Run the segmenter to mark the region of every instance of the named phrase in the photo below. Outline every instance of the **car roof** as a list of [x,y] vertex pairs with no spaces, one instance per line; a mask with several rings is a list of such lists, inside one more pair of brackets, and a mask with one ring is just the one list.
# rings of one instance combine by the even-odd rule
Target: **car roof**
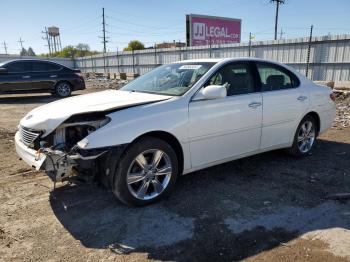
[[226,62],[233,61],[231,62],[238,61],[252,61],[267,62],[276,64],[280,65],[284,65],[276,61],[264,59],[247,57],[236,57],[234,58],[211,58],[199,59],[195,59],[183,60],[175,62],[173,63],[181,63],[186,62],[184,63],[207,62],[212,62],[217,63],[222,62]]
[[46,62],[56,64],[60,66],[66,67],[66,66],[61,64],[54,61],[43,59],[13,59],[11,60],[10,60],[2,62],[3,65],[13,62],[27,61],[30,62]]
[[177,63],[186,63],[211,62],[219,64],[224,64],[228,62],[250,61],[257,62],[266,62],[280,66],[284,68],[285,68],[293,73],[298,77],[301,82],[310,82],[310,80],[303,75],[294,68],[290,66],[276,61],[266,59],[247,57],[237,57],[233,58],[218,58],[196,59],[185,60],[174,62]]

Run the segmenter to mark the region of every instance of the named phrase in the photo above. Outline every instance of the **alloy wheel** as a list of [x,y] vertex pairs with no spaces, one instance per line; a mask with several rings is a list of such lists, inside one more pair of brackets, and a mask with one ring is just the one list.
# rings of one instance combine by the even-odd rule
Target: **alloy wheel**
[[62,83],[57,86],[57,94],[62,97],[70,96],[69,95],[71,91],[71,88],[69,84],[67,83]]
[[138,155],[132,162],[128,170],[126,182],[129,190],[132,195],[136,198],[142,200],[149,200],[154,198],[158,196],[165,190],[169,183],[172,173],[172,165],[169,157],[164,151],[157,149],[151,149],[143,152]]
[[299,150],[303,153],[307,153],[312,147],[314,143],[316,135],[315,128],[312,122],[310,121],[305,121],[300,127],[300,128],[298,132],[297,142]]

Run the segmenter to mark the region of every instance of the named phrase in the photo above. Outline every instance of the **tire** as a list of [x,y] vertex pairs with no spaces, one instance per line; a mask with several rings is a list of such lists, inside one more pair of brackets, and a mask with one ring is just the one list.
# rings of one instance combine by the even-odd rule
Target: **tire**
[[56,95],[63,98],[66,97],[70,96],[72,91],[72,87],[70,83],[68,82],[59,82],[55,87],[55,95]]
[[302,119],[297,128],[294,138],[292,147],[288,149],[288,152],[292,155],[299,158],[305,157],[307,155],[311,152],[316,142],[317,134],[317,125],[315,119],[311,116],[307,116]]
[[122,202],[128,205],[135,206],[144,206],[156,202],[170,194],[174,189],[178,175],[178,162],[176,154],[170,145],[164,141],[160,139],[152,137],[144,137],[129,146],[124,153],[121,158],[115,172],[112,184],[112,189],[115,196]]

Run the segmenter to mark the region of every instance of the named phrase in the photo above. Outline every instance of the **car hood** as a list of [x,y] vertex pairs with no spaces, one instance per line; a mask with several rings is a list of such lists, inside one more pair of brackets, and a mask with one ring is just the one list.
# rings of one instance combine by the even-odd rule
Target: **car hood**
[[73,115],[92,112],[99,112],[108,111],[116,109],[126,108],[132,106],[165,100],[171,98],[171,96],[158,95],[145,93],[114,90],[108,90],[106,91],[98,92],[66,98],[36,108],[31,111],[20,121],[20,125],[27,128],[37,130],[44,130],[44,136],[50,133],[57,128],[60,124]]

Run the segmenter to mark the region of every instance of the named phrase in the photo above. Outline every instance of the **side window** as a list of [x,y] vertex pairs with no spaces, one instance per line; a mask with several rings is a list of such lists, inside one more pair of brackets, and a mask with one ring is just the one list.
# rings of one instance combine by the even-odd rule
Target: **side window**
[[61,69],[62,67],[58,65],[52,63],[48,63],[48,70],[51,71],[57,71]]
[[34,62],[33,65],[33,72],[37,72],[50,71],[56,71],[60,69],[61,68],[57,65],[45,62]]
[[9,73],[18,73],[27,72],[31,71],[31,62],[25,61],[21,61],[17,62],[13,62],[5,66],[7,69]]
[[257,68],[260,76],[261,82],[261,90],[264,91],[271,91],[285,89],[293,88],[293,82],[291,76],[286,73],[283,69],[278,67],[278,66],[266,64],[257,63]]
[[224,85],[227,90],[227,96],[251,93],[255,91],[253,77],[250,71],[249,63],[233,63],[224,66],[220,69],[218,71],[209,81],[206,85]]

